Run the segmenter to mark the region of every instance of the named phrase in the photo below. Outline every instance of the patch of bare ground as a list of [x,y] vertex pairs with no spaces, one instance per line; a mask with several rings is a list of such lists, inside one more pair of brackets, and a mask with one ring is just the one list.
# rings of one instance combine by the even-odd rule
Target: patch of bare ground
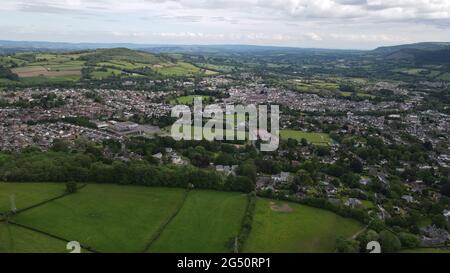
[[272,211],[279,212],[283,212],[288,213],[293,211],[293,209],[289,206],[290,205],[286,203],[276,204],[275,202],[271,202],[270,205]]

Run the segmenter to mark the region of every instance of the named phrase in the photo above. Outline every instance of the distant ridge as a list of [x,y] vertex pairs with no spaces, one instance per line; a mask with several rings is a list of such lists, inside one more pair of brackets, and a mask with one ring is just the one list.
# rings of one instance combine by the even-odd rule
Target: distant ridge
[[23,51],[52,50],[56,51],[65,50],[83,50],[103,48],[126,48],[134,50],[142,50],[151,51],[157,53],[167,53],[180,52],[184,53],[205,52],[215,52],[222,50],[238,52],[253,51],[289,51],[293,52],[298,51],[314,51],[321,52],[344,51],[360,51],[358,50],[324,49],[320,48],[307,48],[280,46],[249,45],[229,44],[207,45],[199,45],[155,44],[116,43],[73,43],[57,42],[35,41],[16,41],[0,40],[0,53],[3,48],[3,51],[14,49],[18,51]]
[[450,42],[424,42],[422,43],[418,43],[401,45],[393,46],[380,47],[374,50],[374,52],[386,54],[393,53],[400,50],[405,49],[426,50],[439,50],[450,49]]
[[374,50],[373,52],[383,58],[387,60],[400,61],[404,61],[413,63],[417,65],[449,64],[450,64],[450,42],[429,42],[423,43],[410,44],[387,47],[381,47]]

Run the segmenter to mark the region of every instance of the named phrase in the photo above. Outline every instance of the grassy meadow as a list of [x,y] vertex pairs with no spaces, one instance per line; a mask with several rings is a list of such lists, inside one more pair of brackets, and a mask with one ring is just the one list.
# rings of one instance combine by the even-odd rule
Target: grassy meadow
[[330,253],[335,251],[337,236],[350,237],[363,228],[361,224],[354,220],[341,217],[331,212],[323,210],[292,203],[279,202],[267,199],[258,199],[255,212],[252,231],[244,247],[245,252],[297,253]]
[[229,251],[227,244],[230,240],[238,235],[239,230],[245,211],[247,199],[246,195],[238,193],[233,193],[209,191],[194,191],[189,193],[187,200],[179,213],[164,230],[159,239],[153,244],[149,250],[151,252],[199,252],[197,253],[225,252]]
[[[188,193],[183,189],[157,188],[103,184],[90,184],[75,193],[9,217],[11,221],[28,227],[34,230],[0,222],[0,253],[15,252],[69,252],[66,248],[66,241],[77,241],[92,251],[138,253],[145,251],[151,253],[191,252],[204,253],[226,253],[231,251],[233,238],[239,233],[247,203],[247,195],[240,193],[221,192],[204,190],[193,190]],[[355,221],[341,217],[331,212],[296,204],[258,198],[256,205],[252,231],[244,247],[244,252],[334,252],[337,236],[350,237],[362,229],[362,225]],[[38,184],[20,183],[10,184],[2,183],[0,187],[0,200],[7,200],[1,205],[8,210],[9,194],[14,193],[17,197],[18,204],[29,206],[59,195],[63,190],[63,184]],[[43,233],[59,237],[64,240],[55,239]]]
[[300,141],[305,138],[309,143],[316,145],[330,145],[332,140],[331,139],[329,135],[324,133],[317,133],[305,132],[294,130],[281,130],[280,133],[281,138],[286,140],[289,139],[294,139]]
[[4,223],[0,223],[0,253],[67,253],[66,248],[66,242],[49,237],[45,235],[40,234],[36,232],[12,225]]
[[77,193],[52,202],[38,208],[17,215],[14,220],[21,224],[34,227],[40,230],[54,234],[68,240],[74,240],[101,252],[141,252],[158,229],[176,210],[183,198],[184,190],[180,189],[169,189],[134,187],[126,187],[115,185],[101,185],[91,184],[81,190]]
[[17,210],[23,209],[36,204],[53,198],[59,196],[63,194],[65,189],[63,184],[41,183],[6,183],[0,182],[0,212],[6,212],[11,209],[11,205],[10,196],[14,195]]

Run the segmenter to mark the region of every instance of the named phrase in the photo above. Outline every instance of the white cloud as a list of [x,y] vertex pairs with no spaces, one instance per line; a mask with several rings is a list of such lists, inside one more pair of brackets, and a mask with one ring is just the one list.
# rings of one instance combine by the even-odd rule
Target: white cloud
[[[360,43],[365,47],[381,45],[385,43],[414,42],[428,39],[443,40],[450,38],[450,0],[2,0],[0,7],[0,23],[23,28],[36,25],[51,32],[55,30],[61,31],[60,20],[62,16],[80,32],[79,36],[88,37],[90,32],[93,39],[107,38],[126,39],[146,39],[151,42],[166,39],[173,41],[201,42],[216,41],[233,43],[240,42],[330,47],[339,46],[349,46],[354,47]],[[43,14],[48,15],[47,21],[31,18]],[[0,33],[1,40],[8,33]],[[18,37],[10,33],[9,37]],[[104,36],[97,35],[104,32]],[[74,40],[78,33],[74,33]]]

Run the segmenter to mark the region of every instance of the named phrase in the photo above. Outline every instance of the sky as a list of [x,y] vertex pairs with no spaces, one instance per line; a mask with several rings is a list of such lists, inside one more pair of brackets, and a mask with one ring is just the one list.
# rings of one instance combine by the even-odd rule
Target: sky
[[429,41],[450,41],[450,0],[0,0],[0,40],[70,42],[132,43],[149,44],[242,44],[324,48],[370,49],[382,46]]

